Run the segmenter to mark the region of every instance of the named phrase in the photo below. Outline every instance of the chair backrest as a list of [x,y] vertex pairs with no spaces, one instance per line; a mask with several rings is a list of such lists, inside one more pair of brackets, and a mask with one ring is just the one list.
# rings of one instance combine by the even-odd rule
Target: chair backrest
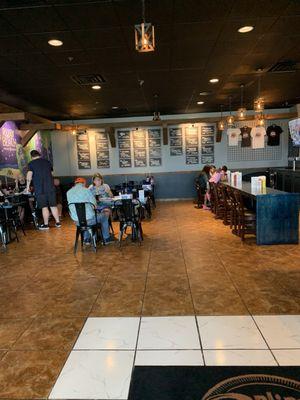
[[88,206],[94,208],[94,204],[93,204],[89,202],[84,202],[80,203],[69,203],[68,206],[71,213],[71,209],[70,206],[74,206],[75,211],[77,216],[78,224],[78,226],[83,227],[87,227],[86,208]]
[[123,199],[115,202],[115,206],[120,221],[125,222],[129,222],[136,221],[139,217],[139,211],[137,215],[135,206],[140,202],[138,200],[134,200],[134,203],[132,199]]
[[213,197],[213,201],[217,204],[218,204],[218,197],[217,184],[215,183],[210,182],[209,184],[211,193],[212,193]]
[[236,203],[237,210],[240,215],[243,216],[244,216],[244,204],[243,197],[240,191],[238,190],[234,190],[234,195]]
[[225,185],[221,184],[219,184],[219,189],[222,195],[222,198],[224,202],[225,207],[228,207],[228,202],[229,198],[228,195]]
[[234,190],[230,186],[226,186],[226,189],[227,195],[230,201],[232,207],[236,207],[236,199],[234,194]]

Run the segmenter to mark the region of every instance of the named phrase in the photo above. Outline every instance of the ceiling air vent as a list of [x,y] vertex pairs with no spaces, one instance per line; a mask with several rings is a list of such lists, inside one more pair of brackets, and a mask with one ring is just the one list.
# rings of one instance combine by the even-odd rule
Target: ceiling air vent
[[82,86],[89,85],[101,84],[105,83],[105,80],[102,75],[98,74],[90,74],[88,75],[75,75],[71,77],[74,82],[80,85],[84,85]]
[[284,62],[279,62],[273,65],[267,72],[270,73],[288,73],[295,72],[297,69],[297,63],[293,61],[282,61]]

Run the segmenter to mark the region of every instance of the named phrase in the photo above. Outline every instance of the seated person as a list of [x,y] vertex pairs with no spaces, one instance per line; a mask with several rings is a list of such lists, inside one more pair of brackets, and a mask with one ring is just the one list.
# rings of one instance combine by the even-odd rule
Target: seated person
[[[21,174],[15,179],[15,192],[18,193],[23,193],[26,189],[27,186],[25,177]],[[22,224],[24,224],[25,211],[25,207],[23,206],[19,206],[18,209],[19,217]]]
[[3,184],[1,178],[0,180],[0,195],[3,196],[7,196],[9,194],[9,190],[7,190],[6,186]]
[[17,193],[21,193],[25,191],[26,189],[26,181],[25,177],[21,174],[15,179],[15,190]]
[[[90,190],[86,188],[86,181],[83,177],[79,177],[75,179],[75,184],[67,193],[67,198],[68,204],[73,203],[82,203],[87,202],[92,204],[86,205],[86,217],[88,225],[92,225],[96,224],[96,222],[101,224],[103,238],[106,244],[112,243],[114,241],[110,238],[109,229],[108,216],[104,213],[97,214],[97,222],[94,209],[97,205],[95,197]],[[71,217],[74,221],[78,223],[77,213],[74,205],[70,205],[70,213]],[[84,241],[86,244],[90,243],[89,233],[86,230],[84,233]]]
[[198,199],[198,204],[197,208],[201,208],[208,209],[207,204],[209,199],[208,199],[206,195],[208,191],[208,184],[210,169],[211,168],[209,165],[205,165],[199,175],[196,179],[196,184]]
[[102,175],[98,173],[96,173],[93,177],[92,181],[92,185],[89,186],[89,190],[91,191],[94,196],[99,196],[99,198],[103,198],[108,197],[106,198],[111,198],[114,196],[113,195],[109,186],[109,185],[104,183],[104,180]]
[[215,169],[209,180],[210,183],[214,183],[216,184],[220,182],[221,178],[221,169],[219,168],[220,169]]
[[221,173],[221,182],[228,182],[228,176],[227,172],[228,170],[227,166],[223,165],[225,166],[222,166]]

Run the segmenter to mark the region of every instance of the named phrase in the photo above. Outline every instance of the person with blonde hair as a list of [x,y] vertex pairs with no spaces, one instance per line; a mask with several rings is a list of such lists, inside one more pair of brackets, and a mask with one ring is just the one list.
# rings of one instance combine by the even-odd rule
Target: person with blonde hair
[[113,195],[110,188],[108,184],[104,183],[104,181],[103,176],[99,173],[94,174],[94,175],[92,179],[92,183],[89,187],[89,189],[92,193],[94,196],[98,196],[100,198],[111,197],[112,199]]

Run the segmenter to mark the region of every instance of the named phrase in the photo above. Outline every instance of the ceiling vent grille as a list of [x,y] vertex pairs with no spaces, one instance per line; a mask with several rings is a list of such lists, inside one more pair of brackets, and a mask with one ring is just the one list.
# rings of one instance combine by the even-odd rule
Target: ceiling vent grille
[[105,83],[105,80],[101,74],[90,74],[88,75],[75,75],[71,77],[74,82],[78,84],[84,86],[89,85],[101,84]]
[[279,62],[273,65],[267,72],[270,73],[288,73],[295,72],[297,69],[297,63],[293,61],[282,61],[284,62]]

